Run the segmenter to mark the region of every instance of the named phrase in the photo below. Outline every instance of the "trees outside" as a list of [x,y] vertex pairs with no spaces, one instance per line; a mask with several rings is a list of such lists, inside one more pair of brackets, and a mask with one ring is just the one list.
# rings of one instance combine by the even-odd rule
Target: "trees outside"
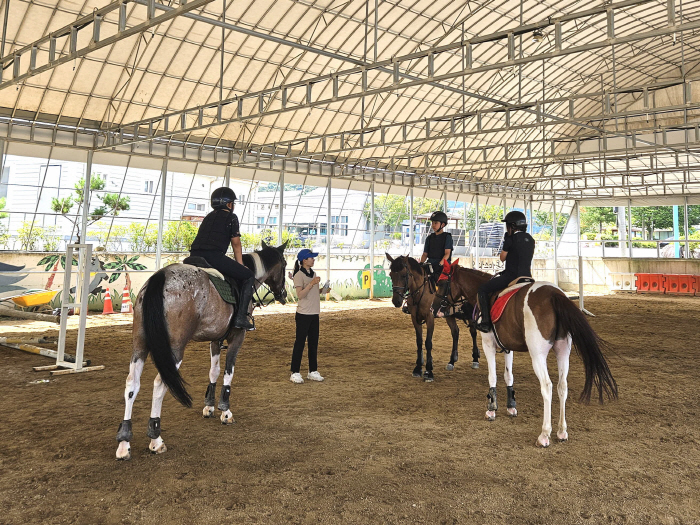
[[[89,214],[88,225],[108,216],[118,216],[119,212],[129,210],[129,196],[122,197],[114,193],[97,193],[104,190],[107,181],[98,174],[93,173],[90,182],[90,193],[99,203]],[[85,181],[84,176],[74,186],[74,192],[69,196],[62,198],[52,198],[51,207],[53,211],[62,215],[74,224],[74,229],[77,233],[78,243],[81,243],[82,233],[80,227],[82,210],[85,203],[84,189]],[[76,212],[70,213],[76,205]]]
[[[534,223],[541,226],[537,236],[542,239],[551,239],[552,237],[553,222],[554,218],[552,212],[534,211]],[[557,213],[557,238],[560,238],[563,233],[563,231],[569,218],[569,214],[563,213]],[[533,231],[535,231],[534,224],[533,225]]]
[[616,225],[617,217],[612,207],[581,207],[580,212],[581,233],[602,233],[606,227],[612,228]]
[[[375,197],[374,210],[375,214],[375,225],[380,226],[386,226],[389,231],[394,231],[400,229],[402,222],[410,219],[410,200],[405,197],[397,195],[381,195]],[[414,216],[423,214],[438,210],[444,211],[444,201],[441,199],[420,199],[414,199]],[[363,214],[367,221],[371,221],[371,203],[368,199],[364,207]]]
[[[8,241],[10,237],[7,226],[0,221],[0,247],[6,246]],[[8,217],[10,215],[2,211],[6,205],[6,198],[2,197],[0,200],[0,220]]]

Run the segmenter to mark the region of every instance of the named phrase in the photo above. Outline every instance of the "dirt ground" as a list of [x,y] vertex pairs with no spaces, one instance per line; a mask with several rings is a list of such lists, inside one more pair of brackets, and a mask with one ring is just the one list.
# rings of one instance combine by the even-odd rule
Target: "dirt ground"
[[[597,316],[589,322],[615,349],[608,361],[619,386],[620,400],[611,404],[583,406],[576,401],[584,383],[581,359],[572,354],[567,412],[570,440],[543,450],[533,446],[541,428],[542,398],[528,355],[516,354],[514,368],[519,418],[506,417],[502,356],[498,356],[500,409],[496,421],[486,422],[487,366],[471,370],[469,333],[463,329],[458,366],[451,373],[445,370],[451,343],[446,323],[437,322],[435,338],[435,382],[430,385],[410,376],[415,360],[414,335],[409,318],[387,302],[356,302],[351,310],[325,305],[321,320],[320,370],[326,382],[291,385],[288,370],[294,333],[293,307],[278,307],[257,319],[258,330],[249,334],[236,367],[231,399],[236,425],[222,426],[218,419],[201,418],[209,366],[208,345],[191,343],[181,369],[196,402],[193,409],[183,408],[168,394],[163,405],[162,434],[169,451],[156,457],[148,453],[146,432],[155,367],[147,363],[133,417],[132,461],[117,463],[115,434],[123,415],[123,392],[131,350],[130,318],[125,315],[92,318],[87,333],[86,356],[106,370],[51,378],[49,383],[31,383],[50,375],[31,371],[33,366],[51,363],[47,358],[1,348],[0,524],[49,523],[280,523],[593,524],[606,523],[684,525],[700,523],[700,404],[697,392],[700,298],[621,295],[588,298],[585,306]],[[7,320],[0,322],[1,335],[58,334],[54,324]],[[556,361],[550,356],[550,373],[556,383]],[[559,404],[555,395],[553,406],[555,430]]]

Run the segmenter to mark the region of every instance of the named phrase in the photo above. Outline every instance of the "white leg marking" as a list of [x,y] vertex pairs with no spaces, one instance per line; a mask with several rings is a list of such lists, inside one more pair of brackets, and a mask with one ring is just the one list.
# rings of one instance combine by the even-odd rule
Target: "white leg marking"
[[[513,357],[514,352],[511,351],[505,355],[504,380],[507,386],[513,387],[514,377],[512,369],[513,365]],[[507,414],[513,417],[517,416],[517,408],[507,408]]]
[[[496,356],[496,344],[495,339],[492,333],[481,333],[482,345],[484,351],[484,355],[487,361],[488,367],[488,375],[489,387],[495,388],[497,383]],[[496,415],[496,411],[491,410],[487,410],[485,416],[487,420],[491,421],[495,420]]]
[[220,354],[211,356],[211,366],[209,376],[210,383],[216,383],[220,374]]
[[119,460],[130,460],[130,443],[126,441],[121,441],[118,446],[118,449],[115,457]]
[[541,391],[543,399],[544,409],[542,431],[537,440],[536,445],[542,447],[548,447],[552,427],[551,422],[552,383],[547,368],[547,357],[552,346],[542,335],[539,330],[533,313],[528,304],[530,293],[542,286],[549,283],[535,283],[528,291],[524,303],[524,325],[525,339],[532,362],[535,373],[540,382]]
[[125,396],[125,405],[126,403],[124,419],[131,420],[133,404],[140,389],[140,377],[142,373],[144,365],[144,361],[138,360],[135,362],[130,363],[129,374],[126,381]]
[[555,354],[557,359],[559,376],[558,387],[557,389],[560,402],[560,411],[559,424],[557,434],[559,441],[568,441],[567,425],[565,417],[565,407],[568,395],[568,375],[571,347],[571,338],[569,334],[566,340],[561,340],[555,341],[554,348]]
[[149,446],[150,451],[155,454],[160,454],[166,452],[167,448],[163,441],[161,437],[156,438],[158,439],[151,439]]
[[[230,409],[229,409],[221,413],[220,419],[223,424],[229,424],[234,423],[233,415]],[[234,367],[233,367],[230,374],[224,372],[224,378],[223,382],[224,386],[230,386],[231,384],[234,373]]]
[[152,403],[152,406],[150,416],[152,418],[157,418],[161,416],[162,404],[167,388],[162,381],[160,374],[158,374],[154,380]]

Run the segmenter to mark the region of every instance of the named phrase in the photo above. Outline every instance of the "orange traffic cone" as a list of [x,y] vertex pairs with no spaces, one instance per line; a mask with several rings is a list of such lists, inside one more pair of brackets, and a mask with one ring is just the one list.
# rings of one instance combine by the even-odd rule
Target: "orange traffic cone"
[[131,302],[129,289],[125,286],[123,293],[121,307],[121,313],[133,313],[132,303]]
[[114,314],[112,302],[110,292],[108,288],[105,293],[104,301],[104,305],[102,314]]

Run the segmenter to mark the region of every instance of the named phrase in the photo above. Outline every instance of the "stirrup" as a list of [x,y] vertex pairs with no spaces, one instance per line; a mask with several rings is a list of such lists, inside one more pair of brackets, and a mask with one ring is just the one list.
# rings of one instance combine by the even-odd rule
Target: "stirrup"
[[253,331],[256,329],[255,326],[255,321],[252,315],[248,313],[245,319],[246,322],[245,326],[236,326],[236,324],[234,321],[234,328],[239,329],[243,329],[247,331]]

